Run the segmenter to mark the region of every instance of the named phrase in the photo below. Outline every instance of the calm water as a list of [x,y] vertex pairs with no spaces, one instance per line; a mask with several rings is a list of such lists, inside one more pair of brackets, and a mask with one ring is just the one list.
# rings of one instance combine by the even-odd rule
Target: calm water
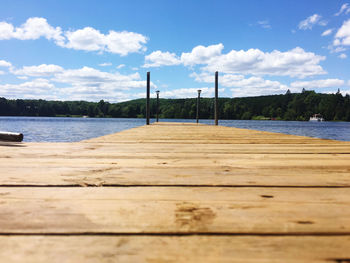
[[[47,142],[61,142],[78,141],[113,133],[139,126],[144,125],[145,119],[130,119],[108,118],[69,118],[29,117],[0,117],[0,131],[5,131],[20,132],[24,134],[24,141]],[[226,120],[222,120],[219,124],[225,126],[251,129],[314,137],[347,141],[350,141],[350,123],[346,122],[312,122],[282,121]],[[193,120],[183,120],[175,119],[167,120],[163,119],[160,121],[181,122],[196,122]],[[213,120],[201,120],[200,123],[210,124],[214,124]]]

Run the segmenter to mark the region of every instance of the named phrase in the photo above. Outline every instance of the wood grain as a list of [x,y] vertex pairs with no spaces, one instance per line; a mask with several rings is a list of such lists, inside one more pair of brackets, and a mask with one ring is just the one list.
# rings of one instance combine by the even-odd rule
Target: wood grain
[[334,262],[350,262],[350,143],[259,131],[203,125],[175,123],[158,123],[76,143],[0,143],[0,260],[6,262]]
[[1,202],[0,207],[0,233],[142,233],[190,233],[269,234],[273,233],[286,234],[305,233],[309,234],[332,233],[350,233],[350,188],[335,189],[331,188],[320,189],[316,188],[305,189],[291,188],[258,188],[182,187],[137,187],[57,188],[10,188],[0,189]]
[[289,263],[295,262],[310,263],[326,262],[331,263],[348,262],[350,258],[350,236],[227,236],[146,236],[0,236],[0,257],[3,262],[12,263],[18,262],[37,263],[43,263],[50,262],[54,263],[99,262],[186,262],[255,262],[274,263],[278,262]]
[[[24,185],[33,186],[38,185],[57,186],[78,185],[82,186],[91,185],[171,185],[264,186],[350,186],[350,143],[288,135],[224,127],[218,127],[203,125],[162,123],[155,125],[145,126],[98,138],[76,143],[27,143],[11,147],[4,147],[0,154],[0,165],[2,173],[0,185]],[[281,139],[285,142],[280,144]]]

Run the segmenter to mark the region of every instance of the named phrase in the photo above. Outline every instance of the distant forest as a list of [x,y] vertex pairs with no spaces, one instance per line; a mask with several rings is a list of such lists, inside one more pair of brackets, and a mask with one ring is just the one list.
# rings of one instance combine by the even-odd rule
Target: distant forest
[[[290,91],[283,95],[277,95],[237,98],[219,98],[219,119],[241,119],[245,120],[256,119],[297,120],[304,121],[309,120],[310,116],[317,113],[321,113],[326,121],[350,121],[350,95],[343,96],[338,92],[335,94],[324,94],[303,90],[303,93],[290,93]],[[145,99],[140,99],[119,103],[110,103],[102,100],[98,102],[72,101],[21,100],[21,99],[11,100],[0,97],[0,116],[46,116],[50,117],[59,116],[78,116],[101,117],[132,118],[145,118]],[[191,99],[159,99],[159,113],[160,118],[194,119],[196,116],[196,98]],[[212,119],[214,114],[214,100],[211,98],[201,98],[200,103],[200,119]],[[155,117],[156,113],[156,99],[151,99],[151,117]]]

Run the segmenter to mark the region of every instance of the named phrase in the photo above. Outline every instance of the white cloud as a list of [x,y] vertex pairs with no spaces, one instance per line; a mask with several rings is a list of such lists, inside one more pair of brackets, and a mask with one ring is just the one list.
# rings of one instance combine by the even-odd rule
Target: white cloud
[[186,66],[193,66],[197,64],[206,64],[214,57],[221,55],[221,53],[224,47],[222,43],[215,45],[213,45],[205,47],[201,45],[194,47],[190,53],[182,53],[181,58],[182,63]]
[[148,38],[140,34],[132,32],[123,31],[121,32],[109,31],[109,33],[106,37],[106,50],[109,52],[122,55],[123,56],[127,55],[129,53],[133,53],[142,51],[146,51],[146,47],[143,45],[147,43]]
[[329,30],[325,30],[321,35],[322,36],[327,36],[331,34],[333,30],[334,29],[327,29]]
[[64,34],[67,38],[68,42],[62,45],[63,47],[75,49],[79,50],[94,51],[99,51],[104,50],[105,45],[104,40],[105,36],[95,29],[90,27],[85,27],[85,28],[74,31],[69,31]]
[[[203,65],[202,71],[214,72],[219,71],[223,73],[236,74],[241,74],[285,76],[304,78],[310,76],[318,75],[326,73],[319,64],[321,61],[325,60],[325,56],[319,56],[314,53],[305,51],[299,47],[283,52],[276,50],[269,52],[264,52],[258,49],[240,50],[232,50],[228,53],[222,55],[223,44],[219,44],[206,47],[202,46],[198,46],[192,49],[192,52],[186,53],[182,53],[181,58],[182,65],[193,67],[197,65]],[[148,56],[147,60],[153,62],[144,66],[158,66],[178,64],[179,62],[175,54],[157,51]],[[168,59],[160,60],[166,54]],[[169,60],[174,57],[174,60]]]
[[327,22],[323,20],[320,19],[323,17],[317,14],[313,14],[315,15],[310,16],[304,20],[299,23],[298,28],[301,30],[305,30],[312,29],[313,26],[316,25],[324,26],[327,25]]
[[107,62],[99,64],[99,66],[105,67],[106,66],[110,66],[113,64],[109,62]]
[[79,50],[104,52],[105,51],[123,56],[128,55],[126,54],[143,51],[146,49],[144,45],[147,41],[146,37],[142,35],[137,33],[124,31],[118,32],[112,30],[106,35],[95,29],[91,27],[87,27],[74,31],[69,31],[65,33],[68,42],[62,45],[64,47]]
[[264,20],[262,21],[258,21],[257,24],[263,28],[266,29],[271,29],[271,26],[268,20]]
[[222,43],[205,47],[201,45],[194,47],[191,52],[187,53],[182,53],[180,58],[174,53],[158,51],[153,52],[145,57],[146,64],[142,67],[156,67],[165,66],[178,65],[182,63],[186,66],[193,66],[197,64],[204,64],[208,62],[212,57],[219,56],[224,47]]
[[5,73],[5,72],[0,70],[0,75],[4,75]]
[[[244,75],[224,74],[225,75],[219,74],[219,79],[220,85],[228,87],[232,87],[231,83],[235,83],[244,79]],[[202,72],[198,74],[194,72],[190,74],[191,75],[189,76],[194,78],[196,82],[213,83],[214,83],[215,79],[215,75],[207,72]]]
[[246,79],[240,83],[240,87],[234,88],[231,89],[232,95],[234,97],[243,97],[258,96],[267,95],[284,94],[288,90],[287,86],[283,85],[276,81],[265,80],[259,77],[253,77]]
[[118,32],[111,30],[106,34],[101,33],[100,31],[91,27],[87,27],[73,31],[72,30],[63,32],[59,26],[55,28],[48,24],[46,18],[32,17],[27,20],[24,24],[19,27],[15,27],[11,24],[6,22],[0,22],[0,40],[18,39],[23,40],[34,40],[43,37],[49,40],[53,40],[58,46],[68,48],[79,50],[103,52],[108,52],[124,56],[130,53],[145,51],[146,49],[145,45],[148,39],[141,34],[133,32],[124,31]]
[[293,88],[297,88],[302,89],[302,88],[309,89],[326,88],[335,87],[339,87],[344,85],[344,80],[336,79],[325,79],[323,80],[319,80],[303,81],[299,81],[293,82],[289,85]]
[[[184,88],[180,89],[177,89],[169,91],[161,91],[161,97],[164,98],[196,98],[198,95],[198,89],[196,88]],[[202,87],[201,89],[200,87],[201,93],[201,97],[210,97],[214,96],[214,88]],[[219,91],[220,92],[224,92],[224,88],[220,88]]]
[[[340,92],[343,96],[350,95],[350,89],[348,90],[340,90]],[[333,93],[334,93],[334,92],[333,91]]]
[[125,64],[121,64],[119,65],[115,68],[120,69],[126,66],[125,65]]
[[323,20],[319,22],[318,25],[323,26],[327,26],[328,22],[329,21]]
[[[246,78],[242,75],[224,74],[219,76],[219,85],[226,87],[231,87],[232,94],[236,97],[251,96],[267,95],[276,94],[283,94],[288,90],[288,86],[281,83],[277,81],[266,80],[260,77],[252,77]],[[195,81],[200,82],[214,83],[214,75],[206,72],[199,73],[201,74],[193,73],[190,76],[195,78]]]
[[146,63],[142,66],[146,68],[152,67],[169,66],[182,64],[179,58],[177,57],[175,53],[166,52],[158,51],[160,50],[156,51],[155,51],[150,54],[146,56],[145,55],[145,59]]
[[10,67],[8,68],[12,67],[12,64],[11,63],[4,60],[0,60],[0,67]]
[[342,46],[338,46],[336,47],[332,45],[329,45],[328,48],[330,51],[330,53],[337,53],[341,52],[346,51],[346,48]]
[[5,22],[0,22],[0,40],[5,40],[9,39],[14,38],[14,29],[13,25],[10,24]]
[[[27,80],[28,76],[33,77],[46,77],[45,79],[40,78],[18,84],[10,84],[0,85],[0,89],[3,96],[10,98],[35,98],[67,100],[98,100],[102,99],[110,101],[120,101],[135,98],[134,93],[129,95],[127,91],[134,91],[134,89],[144,89],[146,86],[146,81],[141,79],[139,73],[124,75],[117,72],[113,73],[101,71],[90,67],[84,67],[77,69],[65,69],[56,65],[48,65],[45,64],[37,66],[27,66],[20,69],[10,71],[14,74],[18,74],[17,78]],[[151,88],[157,88],[157,86],[151,81]]]
[[43,37],[49,40],[54,40],[58,44],[62,44],[64,39],[62,35],[62,31],[60,27],[55,28],[48,24],[46,19],[37,17],[30,18],[23,24],[19,27],[15,27],[11,24],[4,22],[0,22],[0,40],[7,40],[12,38],[22,40],[34,40]]
[[338,15],[345,13],[343,14],[347,14],[350,13],[350,8],[348,3],[346,3],[342,5],[339,11],[339,12],[336,13],[335,16],[340,16]]
[[331,90],[326,90],[321,93],[330,94],[336,94],[338,91],[339,89],[339,91],[344,97],[346,94],[350,94],[350,90],[341,90],[338,88]]
[[236,81],[231,82],[226,84],[231,86],[232,87],[236,87],[231,89],[233,96],[237,97],[254,96],[268,95],[275,94],[281,94],[285,93],[288,89],[288,86],[284,85],[277,81],[266,80],[260,77],[249,77],[251,78],[246,78]]
[[112,73],[100,71],[96,69],[88,67],[84,67],[80,69],[72,69],[64,70],[63,72],[55,74],[55,78],[53,80],[56,82],[64,83],[68,83],[76,87],[85,87],[89,88],[103,91],[104,89],[109,90],[126,90],[132,88],[138,88],[145,87],[145,82],[140,80],[140,74],[136,73],[129,75],[123,75],[119,73]]
[[338,56],[338,57],[342,59],[346,59],[347,57],[348,56],[344,53],[343,53]]
[[250,49],[246,51],[242,50],[239,51],[233,50],[226,54],[211,58],[203,69],[210,72],[219,71],[224,73],[237,74],[269,75],[282,76],[286,76],[302,78],[326,73],[319,64],[325,57],[317,55],[311,52],[305,52],[300,46],[286,52],[282,52],[277,50],[270,52],[265,52],[265,53],[258,49]]
[[29,76],[39,77],[52,76],[57,73],[62,72],[64,69],[61,67],[57,65],[52,64],[46,65],[48,64],[42,64],[38,66],[24,66],[23,68],[16,70],[12,70],[12,73],[16,75]]
[[[210,83],[214,83],[215,79],[214,81],[214,75],[212,74],[207,73],[209,72],[204,72],[198,73],[194,72],[190,74],[190,77],[194,78],[196,82],[203,82]],[[219,77],[221,78],[221,76]],[[221,79],[219,80],[221,81]]]
[[90,92],[84,88],[80,89],[72,88],[66,88],[65,90],[69,95],[69,100],[82,100],[82,99],[86,101],[98,101],[102,100],[110,102],[118,102],[127,101],[133,99],[140,98],[139,96],[135,96],[135,94],[133,93],[121,92],[115,91],[111,93],[101,93],[92,91]]
[[7,98],[33,98],[37,96],[41,98],[46,98],[48,94],[53,93],[52,89],[55,88],[53,84],[48,81],[50,80],[44,79],[39,78],[32,81],[22,83],[18,84],[8,84],[0,85],[0,89],[3,96]]
[[[123,75],[117,72],[115,73],[104,72],[90,67],[84,67],[79,69],[69,69],[65,70],[61,73],[56,74],[52,81],[66,85],[62,90],[64,90],[64,94],[69,96],[70,99],[76,98],[88,100],[95,100],[104,99],[110,101],[120,101],[135,98],[129,94],[123,97],[122,94],[126,94],[127,90],[142,89],[146,87],[146,81],[142,80],[138,72],[136,73],[128,75]],[[156,89],[156,85],[151,82],[151,87]]]
[[337,32],[334,39],[333,44],[334,46],[338,46],[342,45],[346,46],[350,45],[350,18],[349,20],[345,21],[338,31]]
[[[221,84],[228,87],[232,87],[243,88],[244,90],[247,88],[256,88],[260,90],[264,90],[268,89],[276,91],[285,91],[289,88],[285,85],[284,85],[277,81],[266,80],[260,77],[251,77],[247,78],[243,78],[239,80],[231,81],[226,81],[228,82]],[[268,94],[272,94],[269,91]]]

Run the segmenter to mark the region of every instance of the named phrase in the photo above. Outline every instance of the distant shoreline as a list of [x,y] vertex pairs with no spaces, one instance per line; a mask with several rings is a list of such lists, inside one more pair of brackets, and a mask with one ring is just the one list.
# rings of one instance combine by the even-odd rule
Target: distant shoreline
[[[343,96],[340,92],[332,94],[317,93],[313,91],[304,90],[300,93],[292,93],[289,91],[283,95],[272,95],[252,97],[234,98],[219,98],[218,103],[219,119],[232,120],[273,120],[296,121],[309,121],[310,117],[316,114],[322,116],[325,121],[350,121],[350,95]],[[85,118],[83,117],[118,118],[145,118],[146,106],[146,99],[139,99],[116,103],[111,103],[101,100],[98,102],[74,101],[23,100],[19,99],[9,100],[5,98],[0,98],[0,116],[23,116],[62,117]],[[159,101],[159,119],[196,119],[197,98],[177,99],[161,99]],[[213,98],[200,98],[199,115],[199,119],[214,119],[214,103]],[[151,99],[150,106],[151,118],[156,117],[157,107],[156,99]]]
[[[101,117],[95,116],[97,117],[81,116],[83,115],[63,116],[60,115],[56,116],[15,116],[11,115],[13,116],[0,116],[0,120],[2,118],[56,118],[66,118],[87,119],[138,119],[136,120],[146,119],[143,117],[117,117],[107,116]],[[272,119],[267,117],[259,116],[254,117],[253,115],[253,118],[249,120],[233,119],[219,119],[219,121],[272,121],[293,122],[310,122],[307,120],[294,120]],[[180,120],[177,118],[160,118],[159,120],[161,123],[162,119],[169,120]],[[332,120],[330,121],[322,121],[325,122],[348,122],[350,121]],[[191,120],[195,123],[196,119],[190,118],[181,120]],[[205,119],[203,118],[199,120],[208,121],[213,120],[214,122],[214,119]],[[155,120],[156,118],[151,116],[151,120]],[[316,123],[318,122],[313,122]]]

